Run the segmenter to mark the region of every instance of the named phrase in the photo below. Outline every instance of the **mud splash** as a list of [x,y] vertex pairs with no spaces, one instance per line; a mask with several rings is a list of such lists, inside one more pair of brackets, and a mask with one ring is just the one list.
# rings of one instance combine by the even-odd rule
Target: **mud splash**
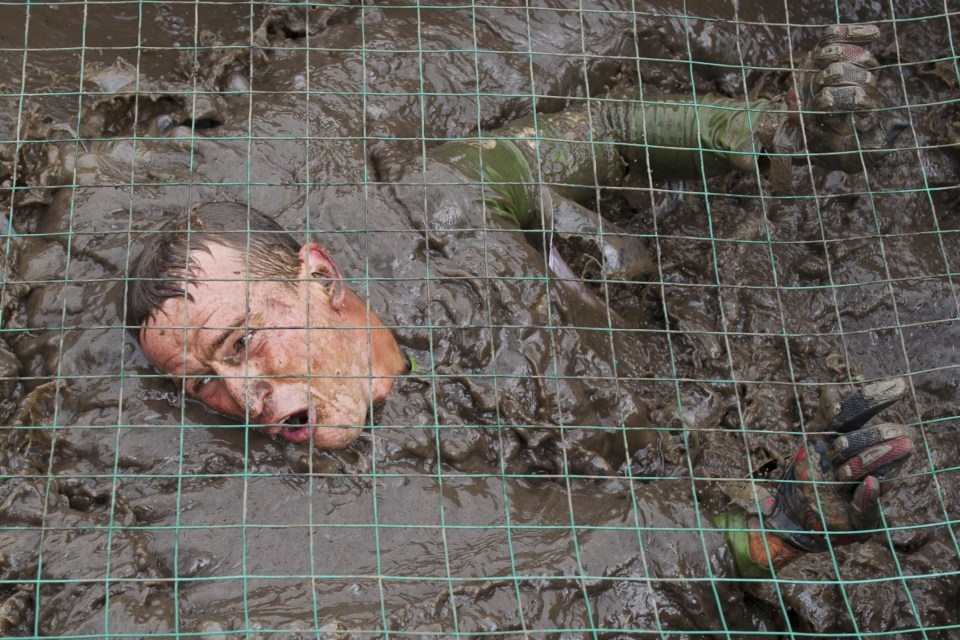
[[[348,3],[311,9],[231,3],[4,6],[0,122],[2,324],[0,360],[0,486],[0,630],[5,636],[197,633],[217,639],[243,629],[253,637],[351,637],[351,631],[560,635],[557,629],[674,631],[683,638],[750,630],[754,637],[780,637],[787,631],[833,635],[942,627],[959,624],[956,535],[944,523],[957,515],[958,315],[957,108],[946,20],[957,34],[960,22],[934,2],[916,2],[895,17],[866,2],[843,3],[841,21],[911,19],[886,28],[877,58],[889,68],[880,86],[892,105],[910,96],[917,151],[904,151],[863,177],[795,171],[802,198],[760,199],[756,179],[734,175],[710,181],[708,200],[697,183],[652,183],[639,175],[630,190],[602,190],[596,207],[624,228],[645,238],[659,265],[654,283],[602,283],[595,261],[571,239],[562,251],[621,319],[579,304],[550,288],[542,254],[514,233],[425,229],[424,193],[404,191],[393,179],[431,143],[494,128],[537,109],[550,111],[619,83],[641,83],[650,92],[781,90],[790,52],[809,49],[816,30],[778,26],[836,22],[836,12],[791,4],[789,16],[760,2],[719,7],[707,2],[668,3],[651,6],[604,0],[571,12],[563,2],[496,8],[460,3],[418,9]],[[345,453],[311,452],[226,423],[182,399],[148,366],[122,325],[125,274],[145,232],[190,203],[216,199],[244,200],[328,247],[420,366],[374,414],[370,435]],[[702,579],[732,573],[719,536],[705,519],[721,503],[724,480],[772,474],[794,448],[798,413],[814,405],[816,384],[912,373],[913,401],[889,418],[924,424],[922,452],[886,498],[890,534],[826,557],[810,557],[785,570],[781,588]],[[742,78],[741,63],[760,65]]]

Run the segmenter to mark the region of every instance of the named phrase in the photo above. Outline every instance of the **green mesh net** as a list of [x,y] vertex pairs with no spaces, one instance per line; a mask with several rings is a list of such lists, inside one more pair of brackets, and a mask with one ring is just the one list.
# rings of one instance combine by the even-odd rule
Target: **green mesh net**
[[[718,2],[618,0],[301,2],[67,0],[0,2],[0,479],[0,636],[71,638],[954,638],[960,630],[958,385],[960,381],[960,179],[957,33],[960,9],[954,2]],[[760,578],[740,575],[730,534],[747,534],[749,522],[721,519],[738,505],[756,511],[815,427],[821,393],[905,378],[906,395],[877,419],[913,428],[915,452],[897,477],[881,478],[883,515],[857,542],[835,541]],[[883,120],[906,124],[891,153],[859,154],[852,172],[833,171],[801,149],[762,150],[751,129],[793,87],[792,76],[829,25],[876,23],[876,105],[864,112],[854,140]],[[707,141],[708,103],[743,117],[743,135],[724,149],[679,143],[642,117],[626,143],[606,134],[629,129],[616,114],[666,101],[690,106],[692,138]],[[161,252],[181,241],[203,263],[171,260],[181,288],[137,267],[145,246]],[[226,202],[232,240],[251,250],[225,249],[201,216],[171,234],[179,214]],[[311,424],[342,425],[321,432],[347,448],[310,447]],[[152,317],[160,350],[144,354],[138,328]],[[257,254],[253,247],[285,239],[304,249]],[[135,283],[156,285],[163,314],[145,302]],[[776,553],[772,532],[760,545],[760,556]],[[261,226],[258,210],[280,226]]]

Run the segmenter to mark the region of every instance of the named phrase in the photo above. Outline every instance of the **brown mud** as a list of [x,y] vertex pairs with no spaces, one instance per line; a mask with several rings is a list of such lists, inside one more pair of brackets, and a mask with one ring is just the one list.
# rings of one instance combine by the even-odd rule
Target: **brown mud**
[[[440,636],[623,637],[643,632],[674,638],[870,634],[893,638],[949,638],[960,623],[957,528],[960,499],[957,424],[960,375],[960,229],[956,36],[960,20],[939,2],[882,3],[786,3],[735,3],[596,0],[575,11],[551,1],[493,7],[453,1],[416,9],[397,3],[303,7],[249,3],[71,3],[0,6],[0,243],[0,571],[0,632],[3,636],[145,634],[222,638],[380,637],[390,630]],[[473,135],[538,110],[551,112],[620,83],[640,83],[649,93],[782,91],[791,54],[812,48],[819,24],[880,21],[881,93],[890,105],[912,104],[903,147],[862,177],[795,169],[798,197],[762,198],[756,177],[727,175],[706,184],[633,178],[628,189],[602,189],[596,207],[612,220],[645,238],[660,262],[652,282],[591,285],[617,314],[581,305],[546,277],[543,255],[516,233],[440,227],[427,193],[391,181],[439,140]],[[124,328],[124,277],[148,230],[193,202],[243,200],[326,246],[419,365],[373,413],[369,434],[343,453],[313,452],[228,423],[181,397],[151,369]],[[782,571],[783,583],[738,584],[709,514],[722,507],[725,480],[777,474],[796,447],[796,424],[811,413],[819,384],[882,378],[909,374],[911,397],[884,416],[922,427],[918,454],[884,498],[888,535],[801,561]],[[598,279],[597,261],[572,239],[562,248],[577,273]]]

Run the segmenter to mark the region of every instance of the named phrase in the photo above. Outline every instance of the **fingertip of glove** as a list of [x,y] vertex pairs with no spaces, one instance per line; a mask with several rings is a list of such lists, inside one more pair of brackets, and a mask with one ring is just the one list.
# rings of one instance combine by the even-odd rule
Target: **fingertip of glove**
[[891,379],[875,381],[867,384],[861,387],[861,393],[867,400],[873,404],[890,404],[906,396],[908,391],[908,384],[906,378],[902,377],[897,377]]
[[876,108],[876,102],[863,87],[854,85],[847,85],[843,86],[829,86],[820,91],[815,98],[814,105],[816,110],[830,112],[868,111]]
[[906,395],[908,387],[905,378],[894,378],[869,383],[860,387],[855,393],[849,396],[839,403],[822,404],[821,410],[824,414],[827,430],[846,432],[859,428],[870,419]]
[[872,522],[873,517],[879,514],[880,483],[876,477],[868,475],[854,493],[852,505],[855,512],[860,516],[858,525],[865,526],[869,526]]
[[863,44],[872,42],[878,39],[880,34],[880,30],[878,26],[874,24],[853,24],[849,25],[832,25],[825,28],[820,40],[820,44],[824,45],[839,42],[843,42],[855,44]]
[[864,69],[879,67],[879,63],[870,52],[857,45],[843,42],[837,42],[824,45],[815,52],[814,59],[821,68],[833,63],[849,63]]
[[[873,477],[875,481],[880,478],[889,478],[895,476],[906,462],[912,455],[915,449],[915,445],[911,436],[904,432],[904,428],[899,425],[883,425],[891,428],[891,438],[865,448],[836,469],[835,474],[836,479],[842,482],[856,481],[862,478],[864,483],[867,478]],[[897,435],[893,436],[894,429]]]
[[870,90],[874,90],[876,86],[876,76],[870,71],[853,64],[845,62],[832,62],[822,71],[819,80],[822,86],[860,86]]
[[884,148],[889,148],[893,147],[896,140],[903,131],[909,127],[909,122],[897,119],[886,122],[880,124]]

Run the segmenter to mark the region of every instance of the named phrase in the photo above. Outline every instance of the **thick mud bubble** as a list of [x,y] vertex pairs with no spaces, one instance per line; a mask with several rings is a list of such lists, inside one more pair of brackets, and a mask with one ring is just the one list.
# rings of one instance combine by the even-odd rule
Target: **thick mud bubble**
[[[428,145],[494,128],[537,109],[549,112],[620,83],[640,83],[650,93],[782,91],[791,54],[814,44],[817,31],[780,26],[834,23],[837,9],[740,3],[737,9],[703,2],[644,4],[603,0],[573,11],[563,1],[499,8],[459,2],[419,9],[349,2],[316,8],[230,4],[31,5],[5,8],[0,147],[0,320],[0,566],[0,632],[5,636],[193,633],[203,637],[347,637],[403,631],[562,637],[558,629],[648,630],[690,637],[749,631],[752,636],[894,632],[890,637],[948,637],[958,621],[956,519],[958,295],[957,120],[951,46],[941,4],[911,2],[908,15],[877,14],[876,3],[844,3],[842,21],[901,19],[880,42],[881,92],[894,105],[911,95],[912,147],[881,163],[867,178],[795,169],[796,198],[762,199],[754,177],[723,176],[703,185],[634,179],[632,190],[601,189],[596,208],[646,243],[656,272],[641,282],[607,283],[588,247],[568,238],[560,249],[614,314],[578,302],[550,283],[538,241],[511,230],[487,230],[478,208],[439,211],[428,188],[398,179]],[[148,365],[123,325],[125,275],[147,232],[188,204],[216,199],[247,201],[298,234],[324,244],[419,365],[371,415],[368,434],[343,453],[311,451],[232,424],[183,399]],[[923,426],[920,453],[884,498],[890,535],[791,565],[780,584],[737,585],[721,537],[708,524],[728,482],[775,476],[796,447],[796,426],[814,404],[818,384],[912,373],[912,399],[883,416]]]

